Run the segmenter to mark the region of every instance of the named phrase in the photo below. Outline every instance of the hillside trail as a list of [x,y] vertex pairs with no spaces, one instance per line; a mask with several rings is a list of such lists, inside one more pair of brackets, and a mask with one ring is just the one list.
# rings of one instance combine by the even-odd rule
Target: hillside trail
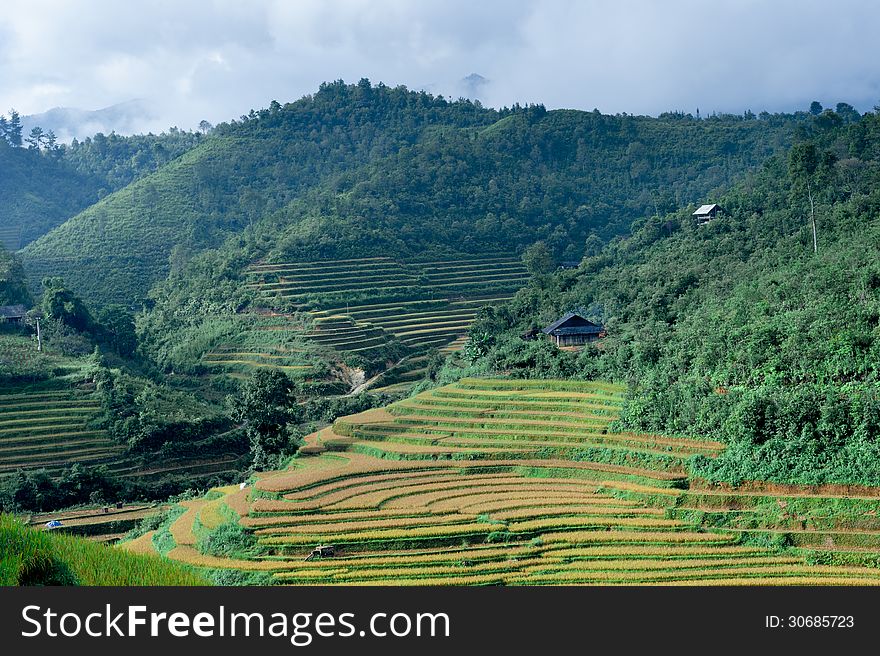
[[368,389],[376,381],[389,371],[399,366],[412,357],[412,355],[409,355],[402,358],[389,367],[361,383],[353,387],[351,391],[344,395],[344,397],[350,397]]
[[[351,397],[367,389],[387,371],[386,369],[352,388],[351,391],[344,395],[344,397]],[[394,366],[398,366],[403,360],[403,359],[393,365]]]

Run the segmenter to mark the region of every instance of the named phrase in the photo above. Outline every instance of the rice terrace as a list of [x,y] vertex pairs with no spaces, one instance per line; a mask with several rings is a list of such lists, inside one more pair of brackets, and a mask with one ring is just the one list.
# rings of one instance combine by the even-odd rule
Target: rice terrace
[[[687,459],[697,454],[712,457],[724,447],[717,442],[610,431],[623,398],[621,387],[596,382],[465,379],[388,406],[343,418],[311,436],[288,470],[259,474],[250,486],[217,488],[202,498],[186,502],[169,526],[118,546],[140,553],[160,552],[181,564],[267,574],[280,584],[487,585],[583,584],[748,585],[880,584],[879,569],[847,563],[880,551],[880,492],[869,490],[845,495],[835,490],[753,485],[741,490],[711,486],[686,478]],[[220,557],[204,547],[220,526],[243,531],[241,552]],[[334,545],[335,556],[306,561],[306,556],[316,544]]]

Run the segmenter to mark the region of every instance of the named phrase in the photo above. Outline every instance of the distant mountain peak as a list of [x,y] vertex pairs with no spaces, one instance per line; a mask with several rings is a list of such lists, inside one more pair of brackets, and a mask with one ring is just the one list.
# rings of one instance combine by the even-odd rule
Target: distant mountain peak
[[96,110],[65,107],[56,107],[41,113],[22,117],[23,130],[26,135],[33,127],[38,126],[45,131],[52,130],[61,142],[69,142],[74,138],[81,140],[99,133],[108,134],[112,132],[123,135],[128,135],[143,131],[143,125],[157,117],[149,104],[145,99],[133,99]]
[[479,74],[474,72],[465,77],[460,81],[463,88],[465,97],[469,98],[483,100],[485,89],[490,84],[490,80]]

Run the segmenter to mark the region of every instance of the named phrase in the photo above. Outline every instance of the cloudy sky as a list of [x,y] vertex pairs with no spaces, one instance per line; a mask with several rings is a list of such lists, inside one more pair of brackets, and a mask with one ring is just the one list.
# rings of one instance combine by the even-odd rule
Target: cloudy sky
[[463,0],[47,0],[6,0],[0,30],[0,113],[13,106],[25,115],[61,106],[95,109],[137,98],[149,103],[153,116],[142,129],[193,128],[201,118],[216,122],[236,117],[273,100],[290,101],[315,90],[321,81],[341,78],[353,82],[362,77],[454,96],[474,94],[461,79],[474,72],[489,80],[475,93],[488,106],[541,101],[550,108],[566,107],[651,115],[667,110],[735,112],[805,108],[814,98],[829,106],[842,100],[865,112],[880,102],[880,2],[873,0]]

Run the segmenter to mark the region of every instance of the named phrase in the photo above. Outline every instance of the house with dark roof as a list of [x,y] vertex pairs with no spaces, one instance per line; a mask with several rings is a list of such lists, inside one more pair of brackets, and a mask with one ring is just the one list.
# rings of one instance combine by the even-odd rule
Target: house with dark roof
[[715,218],[716,218],[717,214],[722,209],[716,204],[703,204],[692,214],[696,219],[698,225],[705,225]]
[[542,330],[549,340],[559,346],[578,346],[593,342],[605,336],[605,330],[603,326],[588,320],[576,312],[569,312]]
[[0,324],[7,323],[17,324],[22,323],[26,314],[26,310],[25,305],[14,305],[0,306]]

